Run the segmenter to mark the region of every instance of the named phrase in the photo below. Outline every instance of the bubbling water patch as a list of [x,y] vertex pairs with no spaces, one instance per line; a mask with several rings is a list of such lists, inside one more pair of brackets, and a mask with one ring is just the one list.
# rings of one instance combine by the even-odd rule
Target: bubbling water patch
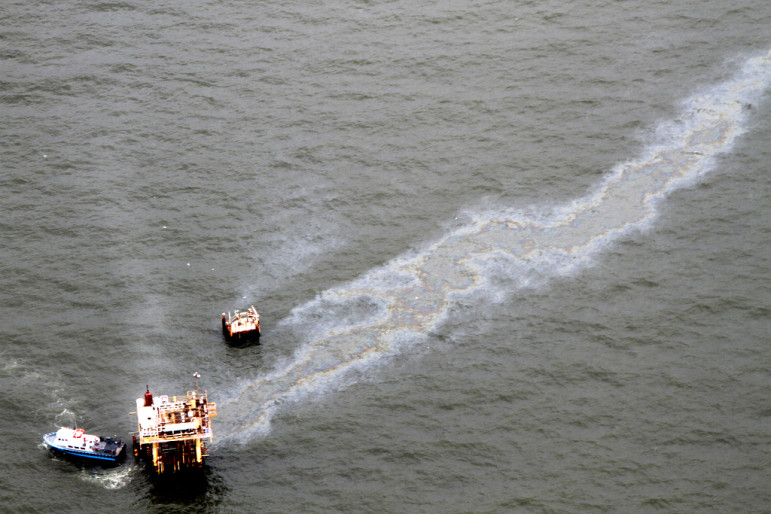
[[[413,254],[399,257],[344,286],[329,290],[313,301],[296,308],[284,324],[303,324],[310,318],[324,316],[327,307],[338,310],[346,305],[359,314],[348,317],[344,323],[332,323],[317,331],[316,337],[303,345],[290,360],[269,373],[242,384],[220,404],[222,424],[219,434],[224,441],[247,441],[253,436],[269,432],[271,419],[279,405],[328,389],[344,387],[352,372],[384,359],[406,346],[420,342],[445,319],[454,301],[481,291],[502,298],[522,288],[540,287],[553,278],[569,275],[591,265],[595,256],[611,243],[632,231],[645,229],[656,219],[658,203],[673,191],[692,184],[714,168],[716,155],[730,151],[738,136],[744,132],[749,107],[760,99],[771,82],[771,54],[749,59],[732,78],[685,99],[678,119],[658,125],[657,142],[647,147],[640,158],[616,165],[597,187],[582,198],[538,215],[514,211],[479,212],[471,214],[471,222]],[[496,285],[503,277],[507,287]]]

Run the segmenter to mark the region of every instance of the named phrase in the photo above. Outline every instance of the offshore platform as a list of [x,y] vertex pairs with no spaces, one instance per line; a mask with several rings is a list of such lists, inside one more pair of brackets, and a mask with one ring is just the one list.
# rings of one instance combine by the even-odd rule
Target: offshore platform
[[260,335],[260,316],[254,306],[251,306],[249,310],[243,311],[236,310],[234,314],[228,313],[229,314],[222,313],[222,331],[225,338],[228,342],[235,343],[244,343],[253,341],[259,343]]
[[170,396],[164,395],[154,398],[148,387],[143,397],[137,399],[137,413],[138,432],[133,435],[133,449],[135,458],[144,460],[156,475],[168,475],[176,472],[203,468],[204,458],[208,456],[207,443],[213,440],[211,421],[217,414],[216,404],[208,402],[206,390],[202,394],[198,389],[198,379],[200,375],[196,372],[196,391],[187,391],[186,396]]

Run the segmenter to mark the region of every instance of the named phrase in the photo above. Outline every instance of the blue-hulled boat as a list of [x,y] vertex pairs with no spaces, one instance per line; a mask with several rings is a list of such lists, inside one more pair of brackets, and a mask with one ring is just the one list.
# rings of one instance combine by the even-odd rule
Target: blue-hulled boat
[[103,462],[116,463],[125,459],[125,443],[119,440],[86,434],[83,429],[74,429],[62,427],[56,432],[45,434],[44,441],[48,447],[67,456]]

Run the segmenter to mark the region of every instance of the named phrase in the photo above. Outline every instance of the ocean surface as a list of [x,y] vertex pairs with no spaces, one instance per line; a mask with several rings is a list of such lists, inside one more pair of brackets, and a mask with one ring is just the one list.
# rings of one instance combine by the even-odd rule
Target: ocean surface
[[[0,14],[0,512],[679,512],[771,512],[771,5],[766,0],[377,2],[364,0],[318,2],[6,1]],[[85,467],[50,456],[41,436],[65,424],[130,442],[136,401],[148,385],[155,394],[182,394],[195,387],[194,372],[220,410],[205,474],[188,483],[158,483],[132,458],[118,468]],[[254,304],[262,315],[262,345],[227,346],[220,333],[220,314]]]

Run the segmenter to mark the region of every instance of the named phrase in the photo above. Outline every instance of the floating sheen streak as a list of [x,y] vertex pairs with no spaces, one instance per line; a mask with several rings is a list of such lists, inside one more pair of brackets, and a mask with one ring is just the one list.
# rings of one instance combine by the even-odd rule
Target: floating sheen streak
[[[589,265],[600,250],[630,231],[643,229],[656,217],[657,203],[672,191],[692,183],[715,167],[715,155],[729,151],[742,131],[752,104],[758,102],[771,81],[771,52],[748,60],[730,80],[708,88],[684,101],[678,119],[663,123],[657,128],[657,142],[646,149],[640,158],[616,165],[592,192],[570,203],[544,213],[527,215],[513,211],[477,213],[466,226],[457,229],[417,253],[397,258],[347,285],[327,291],[317,299],[295,309],[285,324],[321,323],[324,328],[298,350],[290,361],[269,373],[244,383],[221,405],[222,439],[248,441],[251,436],[269,431],[271,417],[279,405],[328,388],[345,386],[345,379],[355,380],[349,372],[382,359],[408,345],[417,343],[446,318],[450,307],[458,298],[482,294],[504,297],[517,289],[539,287],[554,277],[565,276]],[[342,323],[334,311],[349,312]],[[324,326],[324,316],[337,319]]]

